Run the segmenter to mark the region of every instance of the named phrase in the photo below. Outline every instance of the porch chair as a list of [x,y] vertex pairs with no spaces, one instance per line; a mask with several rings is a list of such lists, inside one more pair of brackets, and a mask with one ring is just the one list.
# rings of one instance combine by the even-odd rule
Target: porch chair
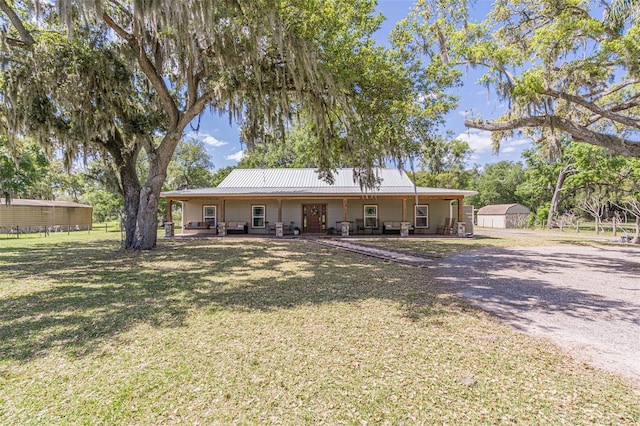
[[450,235],[455,235],[456,233],[456,222],[457,222],[455,218],[452,218],[450,222],[450,226],[447,234]]
[[450,228],[450,224],[451,218],[446,217],[445,220],[444,225],[440,226],[438,226],[437,231],[438,234],[442,234],[443,235],[447,234]]

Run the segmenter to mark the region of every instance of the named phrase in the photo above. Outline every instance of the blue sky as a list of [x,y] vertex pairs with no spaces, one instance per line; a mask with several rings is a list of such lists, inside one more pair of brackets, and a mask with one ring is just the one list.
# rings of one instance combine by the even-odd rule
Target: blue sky
[[[469,129],[464,126],[465,115],[472,116],[481,113],[483,118],[495,117],[501,114],[505,107],[493,94],[489,94],[484,87],[475,83],[480,75],[478,71],[471,70],[463,79],[464,86],[456,93],[461,97],[458,108],[446,116],[446,125],[442,132],[451,131],[460,139],[467,141],[474,151],[467,165],[483,165],[505,160],[519,161],[522,150],[530,145],[529,139],[514,139],[501,145],[500,152],[496,155],[492,153],[490,133],[473,129]],[[199,139],[204,142],[216,169],[236,164],[241,159],[243,147],[240,142],[238,126],[234,123],[230,125],[228,117],[213,115],[207,112],[202,118],[198,134],[187,130],[187,136]],[[407,0],[379,0],[377,9],[387,18],[376,35],[377,42],[382,45],[387,44],[387,37],[394,25],[408,14],[414,2]],[[477,0],[474,15],[477,20],[481,20],[490,8],[491,4],[490,0]]]

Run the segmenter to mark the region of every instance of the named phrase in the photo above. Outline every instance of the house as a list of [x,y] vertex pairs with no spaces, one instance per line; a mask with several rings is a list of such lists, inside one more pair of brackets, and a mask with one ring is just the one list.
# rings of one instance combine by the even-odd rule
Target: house
[[162,192],[160,196],[167,199],[170,213],[173,201],[182,203],[182,224],[184,233],[207,233],[225,235],[229,232],[282,235],[296,231],[305,234],[318,234],[335,233],[345,236],[355,233],[398,233],[405,236],[410,232],[421,234],[435,233],[439,224],[449,217],[463,218],[463,201],[465,196],[474,195],[475,191],[418,187],[414,185],[405,172],[395,169],[376,169],[375,173],[380,183],[375,189],[362,188],[355,178],[354,169],[338,169],[334,174],[334,183],[328,183],[320,178],[317,170],[310,169],[235,169],[215,188],[209,188]]
[[0,229],[13,233],[52,231],[84,230],[91,229],[92,223],[92,206],[72,202],[23,199],[14,199],[8,204],[0,203]]
[[519,228],[526,226],[529,217],[530,211],[527,207],[519,204],[500,204],[498,205],[490,205],[480,208],[477,212],[477,225],[483,227],[508,229]]

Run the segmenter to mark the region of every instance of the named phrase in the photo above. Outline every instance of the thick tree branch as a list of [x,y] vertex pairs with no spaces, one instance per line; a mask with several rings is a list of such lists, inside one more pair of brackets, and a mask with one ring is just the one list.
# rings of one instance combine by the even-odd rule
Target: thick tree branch
[[195,100],[191,106],[186,110],[184,112],[178,125],[178,128],[183,128],[187,126],[190,122],[202,112],[206,105],[214,99],[215,95],[214,91],[211,90],[206,92],[201,96]]
[[546,116],[541,116],[523,117],[505,121],[484,121],[464,120],[467,127],[489,131],[509,131],[521,128],[550,128],[559,130],[572,136],[575,141],[584,142],[609,149],[622,155],[630,157],[640,157],[640,142],[629,140],[613,135],[597,132],[581,126],[569,120],[555,116],[550,115]]
[[187,63],[186,71],[187,93],[187,109],[191,107],[195,103],[197,99],[197,92],[199,81],[198,74],[194,70],[193,64],[191,60]]
[[572,95],[567,93],[550,90],[544,90],[542,94],[558,99],[562,99],[583,107],[595,114],[602,117],[627,126],[636,128],[640,128],[638,121],[630,117],[618,114],[612,111],[601,108],[595,104],[584,99],[584,98]]
[[214,91],[209,91],[204,94],[195,100],[191,106],[187,108],[181,116],[180,119],[172,131],[167,133],[156,150],[159,158],[166,158],[168,163],[171,158],[173,152],[180,139],[183,129],[204,109],[206,105],[214,99],[215,95]]
[[640,83],[640,79],[629,79],[631,80],[626,80],[618,84],[614,85],[606,90],[598,94],[598,97],[601,98],[605,97],[621,90],[631,85],[637,84]]
[[146,53],[143,44],[143,38],[140,27],[137,32],[135,27],[139,27],[134,20],[134,30],[137,34],[131,34],[118,25],[108,14],[103,12],[102,16],[107,25],[111,28],[130,45],[137,57],[139,65],[149,81],[156,91],[164,110],[169,118],[169,126],[176,126],[180,119],[180,113],[176,105],[164,80]]
[[5,41],[8,45],[12,47],[16,47],[24,49],[30,49],[31,45],[25,43],[20,39],[15,38],[11,37],[6,37]]
[[13,8],[8,5],[5,0],[0,0],[0,9],[6,14],[19,35],[22,43],[26,46],[31,47],[35,42],[29,31],[26,29],[22,21]]

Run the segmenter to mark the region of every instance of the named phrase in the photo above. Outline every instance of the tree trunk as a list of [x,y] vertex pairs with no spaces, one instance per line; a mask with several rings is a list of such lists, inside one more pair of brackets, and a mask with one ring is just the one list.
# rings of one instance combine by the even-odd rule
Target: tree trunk
[[553,229],[553,217],[557,209],[559,202],[560,198],[560,194],[562,190],[566,177],[574,170],[573,166],[567,165],[559,172],[553,194],[549,211],[547,221],[547,229]]
[[117,166],[117,170],[119,189],[123,196],[123,217],[125,234],[124,239],[121,243],[121,250],[130,249],[133,245],[135,232],[140,198],[140,184],[136,167],[139,150],[139,146],[135,145],[132,150],[125,141],[125,136],[119,131],[115,131],[112,138],[103,142],[104,146],[113,158],[114,162]]
[[138,216],[140,200],[140,194],[141,190],[134,164],[134,165],[121,166],[120,171],[121,180],[124,199],[124,218],[125,238],[121,244],[121,249],[128,249],[133,247],[134,238]]
[[151,174],[140,192],[138,213],[135,234],[135,240],[131,248],[138,250],[147,250],[155,247],[157,241],[158,217],[157,219],[159,195],[167,174],[157,175],[152,176]]
[[638,215],[637,217],[636,215],[635,228],[635,236],[632,241],[632,243],[636,244],[640,244],[640,215]]
[[160,194],[163,185],[166,179],[167,169],[181,136],[181,131],[174,130],[167,133],[158,149],[149,148],[148,156],[149,164],[149,173],[144,185],[141,189],[139,195],[139,201],[137,219],[134,240],[130,248],[136,250],[147,250],[152,249],[156,246],[158,229],[158,206]]

